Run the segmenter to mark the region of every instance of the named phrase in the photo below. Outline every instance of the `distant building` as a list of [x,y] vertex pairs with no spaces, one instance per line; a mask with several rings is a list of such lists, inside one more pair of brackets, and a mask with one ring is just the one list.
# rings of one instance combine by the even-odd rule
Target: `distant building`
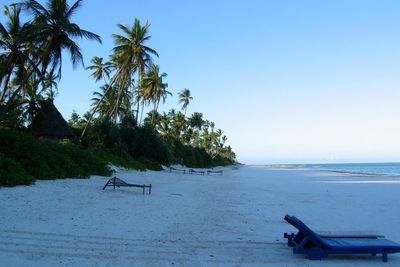
[[40,108],[35,117],[30,127],[33,135],[39,138],[47,141],[56,142],[61,139],[71,138],[75,136],[71,128],[64,119],[61,114],[54,105],[52,100],[45,100],[40,103]]

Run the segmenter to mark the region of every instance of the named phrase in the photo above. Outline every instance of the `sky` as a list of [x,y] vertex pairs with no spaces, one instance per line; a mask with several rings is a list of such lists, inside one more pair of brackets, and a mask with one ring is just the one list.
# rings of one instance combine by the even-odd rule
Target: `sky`
[[[394,0],[339,0],[331,1],[309,0],[210,0],[194,1],[172,0],[142,1],[134,0],[84,0],[82,6],[73,19],[81,28],[100,34],[103,44],[87,41],[79,41],[86,65],[90,65],[90,59],[94,56],[107,58],[114,44],[111,35],[115,33],[120,34],[117,23],[132,25],[135,18],[149,22],[151,39],[147,44],[156,50],[161,57],[153,59],[168,76],[166,81],[173,96],[168,98],[160,111],[167,111],[172,108],[179,109],[178,92],[185,88],[190,89],[194,99],[188,108],[188,114],[199,111],[225,133],[240,162],[257,164],[272,163],[400,162],[400,15],[400,1]],[[65,54],[62,78],[55,104],[67,120],[74,109],[81,115],[89,109],[92,94],[100,85],[90,78],[90,72],[81,67],[73,69]],[[2,4],[8,4],[16,1],[3,0]]]

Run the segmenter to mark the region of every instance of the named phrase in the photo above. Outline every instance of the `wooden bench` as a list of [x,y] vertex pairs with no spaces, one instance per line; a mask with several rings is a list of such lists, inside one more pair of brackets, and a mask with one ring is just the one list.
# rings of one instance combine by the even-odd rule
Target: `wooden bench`
[[184,174],[186,173],[186,170],[182,169],[178,169],[173,167],[169,167],[169,171],[171,174],[172,171],[181,172]]
[[208,175],[213,174],[218,174],[223,175],[223,171],[221,170],[216,171],[212,170],[207,170],[207,173]]
[[205,175],[205,171],[200,171],[192,169],[189,169],[189,174],[194,174]]
[[152,185],[151,184],[147,185],[143,184],[130,184],[118,178],[114,177],[110,179],[109,179],[102,189],[103,190],[105,190],[106,187],[111,186],[115,189],[115,187],[135,187],[142,188],[143,190],[143,196],[145,193],[145,189],[148,188],[148,193],[151,194]]

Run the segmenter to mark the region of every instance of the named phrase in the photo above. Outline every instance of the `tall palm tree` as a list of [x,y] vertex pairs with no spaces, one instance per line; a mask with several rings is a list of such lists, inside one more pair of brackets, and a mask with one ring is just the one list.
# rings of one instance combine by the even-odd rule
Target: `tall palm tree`
[[[116,45],[113,49],[114,55],[122,64],[126,68],[133,72],[131,73],[137,72],[138,76],[138,84],[140,84],[140,80],[144,77],[146,68],[148,68],[152,62],[152,56],[158,57],[158,53],[153,49],[145,45],[151,38],[148,32],[150,25],[147,21],[143,27],[139,21],[136,17],[133,26],[119,24],[117,25],[123,32],[126,35],[124,36],[116,34],[111,35],[114,37]],[[138,118],[139,110],[139,102],[137,102],[137,114],[136,119]],[[139,89],[135,94],[140,94]]]
[[162,99],[164,103],[167,96],[172,94],[166,90],[168,84],[164,82],[164,78],[168,76],[165,72],[160,74],[159,65],[152,64],[150,68],[144,77],[141,81],[141,86],[144,92],[144,97],[149,100],[153,103],[153,108],[152,125],[154,125],[154,116],[158,109],[159,104]]
[[179,103],[181,103],[183,104],[181,110],[184,110],[184,114],[186,117],[186,113],[187,107],[188,106],[190,102],[193,98],[189,89],[185,88],[179,94]]
[[58,69],[59,76],[61,75],[62,59],[62,51],[65,50],[69,51],[71,61],[75,68],[80,62],[83,66],[83,58],[81,50],[73,38],[84,38],[97,41],[101,43],[101,38],[96,34],[80,28],[77,24],[71,21],[72,16],[74,15],[81,6],[83,0],[78,0],[71,7],[67,2],[67,0],[47,0],[45,7],[36,0],[25,0],[20,5],[34,17],[32,22],[34,26],[36,39],[41,49],[40,56],[42,67],[42,73],[49,65],[51,69]]
[[[145,70],[152,61],[151,55],[154,55],[158,57],[158,53],[153,49],[145,45],[147,41],[152,37],[147,33],[150,26],[147,22],[143,27],[136,17],[133,26],[119,24],[117,25],[123,32],[126,36],[117,34],[113,34],[114,41],[116,45],[113,49],[113,54],[111,57],[117,71],[110,80],[108,90],[110,90],[114,84],[122,74],[125,78],[129,76],[129,80],[132,81],[132,77],[137,71],[138,75],[138,84],[140,83],[140,79],[144,76]],[[136,96],[135,98],[137,103],[136,116],[136,124],[138,121],[139,109],[141,100],[140,91],[138,86],[136,86]],[[81,140],[84,136],[87,128],[97,110],[98,106],[95,106],[92,110],[91,114],[82,132]],[[107,91],[103,93],[103,97],[107,95]],[[101,104],[101,101],[97,102]]]
[[21,7],[12,4],[11,11],[6,5],[4,8],[4,13],[7,18],[7,21],[5,25],[0,23],[0,81],[1,88],[0,95],[0,106],[4,103],[5,99],[11,97],[9,83],[13,74],[20,79],[24,76],[27,66],[33,67],[34,63],[30,60],[28,46],[31,41],[30,39],[31,35],[29,30],[30,26],[26,23],[21,23],[20,18]]

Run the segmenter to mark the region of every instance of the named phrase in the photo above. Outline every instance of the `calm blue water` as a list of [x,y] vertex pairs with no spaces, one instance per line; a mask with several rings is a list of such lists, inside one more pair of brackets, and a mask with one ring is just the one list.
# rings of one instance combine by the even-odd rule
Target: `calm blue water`
[[373,174],[383,174],[396,175],[400,175],[400,163],[350,163],[345,164],[289,164],[284,166],[292,167],[307,168],[320,170],[327,171],[331,171],[352,173]]

